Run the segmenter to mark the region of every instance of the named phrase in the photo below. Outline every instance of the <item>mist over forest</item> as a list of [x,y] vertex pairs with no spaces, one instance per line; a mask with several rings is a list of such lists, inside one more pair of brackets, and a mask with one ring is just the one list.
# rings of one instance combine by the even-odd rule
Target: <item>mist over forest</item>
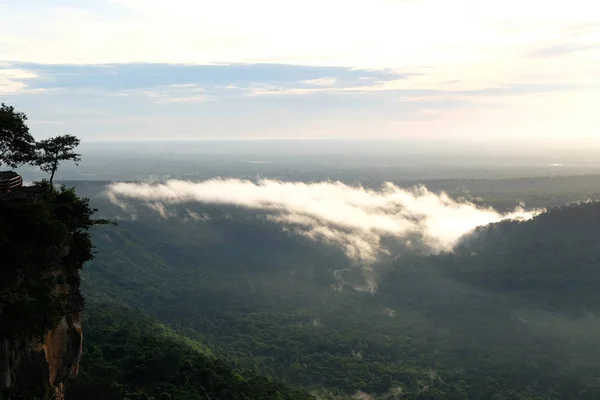
[[600,400],[600,20],[591,0],[550,1],[396,0],[219,0],[0,0],[0,400]]
[[[277,383],[320,399],[595,399],[600,393],[596,378],[600,327],[596,289],[600,281],[598,240],[600,175],[550,176],[523,175],[518,178],[503,177],[503,167],[495,167],[492,178],[424,178],[403,167],[374,167],[361,175],[339,166],[314,166],[308,158],[301,167],[226,161],[191,176],[184,172],[135,180],[118,174],[106,181],[83,180],[61,181],[89,198],[101,217],[115,220],[117,225],[96,228],[93,233],[96,257],[84,271],[82,287],[89,301],[89,351],[84,354],[82,375],[73,382],[71,397],[99,383],[94,376],[115,367],[125,372],[115,379],[125,386],[110,389],[120,396],[139,392],[185,399],[190,392],[178,383],[186,373],[182,358],[171,350],[146,354],[135,362],[148,366],[147,373],[131,380],[128,361],[109,354],[127,351],[150,332],[164,332],[151,340],[190,344],[233,369],[272,378]],[[121,315],[136,321],[125,342],[115,342],[119,327],[129,324]],[[167,365],[165,372],[155,372],[152,362]],[[160,168],[178,170],[177,160]],[[441,168],[441,176],[455,173]],[[99,327],[99,319],[111,329]],[[256,175],[247,171],[256,166]]]

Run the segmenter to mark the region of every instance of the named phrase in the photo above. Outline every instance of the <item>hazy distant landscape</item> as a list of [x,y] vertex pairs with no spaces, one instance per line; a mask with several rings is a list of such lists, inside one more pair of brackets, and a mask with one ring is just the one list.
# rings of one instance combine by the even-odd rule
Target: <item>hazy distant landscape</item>
[[600,24],[592,0],[549,1],[397,0],[219,0],[0,0],[0,400],[600,400]]
[[[307,151],[271,153],[241,147],[227,155],[182,148],[146,145],[135,151],[89,154],[87,164],[61,171],[60,181],[90,199],[100,216],[115,219],[119,225],[94,229],[96,258],[85,268],[83,288],[88,301],[86,346],[80,377],[74,381],[67,399],[105,383],[97,377],[116,367],[122,374],[109,378],[125,386],[111,389],[112,396],[167,393],[177,399],[192,395],[179,383],[185,368],[174,351],[152,355],[136,349],[140,340],[177,342],[223,361],[231,368],[267,376],[291,388],[307,391],[318,398],[411,399],[595,399],[600,392],[596,382],[600,324],[597,319],[600,253],[597,249],[598,203],[600,178],[593,166],[548,167],[546,158],[505,157],[516,165],[499,165],[495,159],[484,162],[449,154],[445,158],[399,155],[345,153],[325,156]],[[436,248],[430,238],[445,239],[436,230],[470,222],[468,218],[484,218],[476,233],[467,230],[450,248]],[[139,365],[163,364],[165,368],[134,379],[128,370],[132,361],[116,354],[140,351]],[[366,213],[354,226],[350,215],[342,223],[318,212],[319,205]],[[416,217],[415,230],[407,233],[364,224],[370,218],[385,218],[399,226]],[[501,221],[518,206],[533,212],[525,221]],[[361,195],[379,204],[379,211],[360,205]],[[137,327],[120,333],[128,339],[118,339],[119,328],[131,324]],[[415,192],[415,185],[425,185],[431,194]],[[345,190],[346,198],[337,199],[335,190]],[[385,193],[385,181],[398,186]],[[293,208],[313,202],[314,209]],[[180,202],[176,190],[188,190]],[[451,196],[448,201],[439,196],[443,190]]]
[[[78,376],[69,377],[66,399],[181,400],[227,399],[500,400],[596,399],[600,394],[598,381],[600,285],[600,171],[582,149],[574,153],[543,150],[519,153],[479,152],[474,148],[401,147],[406,143],[390,141],[293,141],[151,142],[139,143],[91,143],[82,147],[82,165],[62,167],[55,177],[55,196],[80,196],[88,199],[98,218],[115,223],[90,227],[94,258],[85,264],[80,276],[85,344]],[[38,181],[45,177],[28,166],[17,170],[25,180]],[[59,214],[76,206],[60,204],[53,209]],[[32,189],[48,183],[32,183]]]
[[[490,144],[473,142],[441,142],[436,145],[427,141],[377,140],[226,140],[112,142],[84,142],[81,148],[83,159],[79,166],[66,164],[60,171],[60,180],[135,180],[180,178],[193,179],[204,179],[216,177],[259,177],[292,180],[341,180],[346,182],[377,181],[411,182],[426,179],[513,178],[533,176],[560,176],[600,174],[600,164],[595,146],[569,148],[565,146],[511,147],[494,142]],[[40,172],[25,168],[22,173],[26,180],[41,177]]]

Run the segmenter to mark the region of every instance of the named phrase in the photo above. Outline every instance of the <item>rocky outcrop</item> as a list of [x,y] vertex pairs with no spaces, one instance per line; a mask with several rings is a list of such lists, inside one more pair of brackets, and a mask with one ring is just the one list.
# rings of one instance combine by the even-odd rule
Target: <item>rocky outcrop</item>
[[0,399],[52,399],[63,400],[67,379],[77,375],[82,351],[83,337],[81,320],[84,304],[79,288],[80,281],[79,272],[85,262],[92,258],[90,237],[87,231],[95,222],[89,218],[93,212],[87,205],[87,201],[76,196],[73,191],[56,189],[43,183],[33,187],[26,187],[9,194],[0,195]]
[[[36,338],[25,341],[21,338],[3,339],[0,345],[0,386],[8,393],[14,392],[12,395],[7,394],[0,398],[21,398],[21,393],[27,393],[27,396],[35,396],[42,399],[53,398],[60,400],[64,400],[65,384],[68,379],[78,374],[83,342],[83,335],[81,323],[82,306],[63,315],[55,328],[47,331],[42,340]],[[64,294],[68,296],[72,290],[78,291],[78,288],[73,288],[67,284],[62,284],[60,277],[56,286],[56,294]]]
[[[43,351],[48,368],[48,382],[54,393],[57,400],[64,400],[65,383],[68,378],[77,375],[79,370],[79,362],[82,354],[83,336],[81,324],[81,306],[76,309],[70,311],[62,317],[58,325],[46,335],[45,339],[41,347]],[[56,292],[60,294],[64,294],[68,296],[72,291],[78,291],[79,287],[72,287],[64,282],[59,276],[58,282],[56,285]]]

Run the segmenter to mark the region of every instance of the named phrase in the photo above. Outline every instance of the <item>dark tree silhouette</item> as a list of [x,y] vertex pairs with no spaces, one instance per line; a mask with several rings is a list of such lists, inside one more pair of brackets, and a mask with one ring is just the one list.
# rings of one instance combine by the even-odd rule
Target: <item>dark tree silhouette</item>
[[80,154],[74,152],[74,149],[80,144],[80,140],[76,137],[72,135],[62,135],[55,137],[40,141],[36,145],[37,154],[35,163],[39,166],[42,171],[51,174],[50,179],[50,183],[52,183],[56,171],[61,161],[73,161],[76,163],[80,161]]
[[35,141],[29,132],[29,129],[26,124],[27,117],[24,113],[16,112],[14,108],[3,103],[0,106],[0,166],[5,165],[14,168],[33,161],[35,157]]

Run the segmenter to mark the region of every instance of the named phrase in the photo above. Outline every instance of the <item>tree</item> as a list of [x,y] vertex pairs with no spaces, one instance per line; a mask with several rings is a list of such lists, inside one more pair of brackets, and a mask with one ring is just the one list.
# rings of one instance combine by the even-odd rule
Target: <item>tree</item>
[[72,135],[63,135],[41,141],[36,144],[37,155],[36,156],[35,164],[39,166],[42,171],[51,174],[50,179],[51,184],[60,161],[73,161],[77,164],[80,160],[80,154],[74,152],[73,150],[80,144],[80,140],[76,137]]
[[21,165],[32,162],[35,156],[35,139],[29,134],[29,129],[26,124],[27,117],[24,113],[16,112],[14,107],[6,105],[3,102],[0,106],[0,165],[6,165],[12,168],[15,168]]

